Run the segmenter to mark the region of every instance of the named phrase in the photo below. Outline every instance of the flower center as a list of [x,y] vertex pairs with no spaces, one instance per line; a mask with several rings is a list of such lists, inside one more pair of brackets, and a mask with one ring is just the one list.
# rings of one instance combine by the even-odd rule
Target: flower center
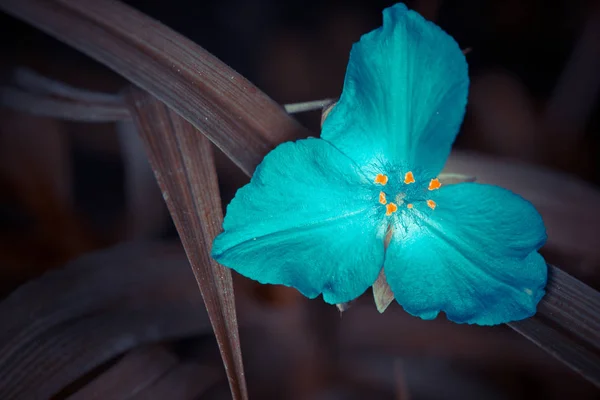
[[[411,170],[405,173],[403,182],[398,182],[390,188],[392,192],[383,190],[379,194],[379,203],[385,207],[386,212],[385,216],[390,216],[398,211],[399,207],[405,204],[406,208],[410,210],[424,206],[426,206],[433,210],[438,206],[435,201],[427,198],[430,191],[436,190],[441,187],[441,183],[438,178],[431,179],[427,187],[424,186],[424,182],[418,182]],[[388,176],[384,174],[377,174],[374,180],[375,185],[386,186],[389,180]],[[394,200],[390,202],[388,200],[388,196]]]

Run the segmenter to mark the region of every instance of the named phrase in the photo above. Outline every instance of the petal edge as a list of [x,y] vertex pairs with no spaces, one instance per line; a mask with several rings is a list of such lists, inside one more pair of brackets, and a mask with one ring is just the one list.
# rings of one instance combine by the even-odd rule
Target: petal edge
[[282,144],[266,156],[248,185],[240,189],[228,207],[224,223],[225,231],[216,238],[213,244],[212,255],[218,262],[262,283],[280,284],[296,288],[307,297],[313,298],[322,293],[326,302],[333,304],[347,302],[359,296],[375,281],[383,263],[383,235],[380,218],[371,204],[376,200],[370,186],[365,184],[365,179],[351,161],[328,143],[319,139],[306,139]]
[[342,94],[338,102],[324,122],[321,137],[337,147],[360,165],[389,163],[410,169],[419,168],[430,170],[434,176],[442,169],[464,117],[469,83],[466,60],[457,43],[439,27],[400,3],[384,10],[384,21],[382,27],[362,36],[359,42],[354,44],[351,51]]
[[438,192],[436,210],[427,216],[405,218],[406,233],[401,237],[394,237],[387,252],[384,269],[397,300],[408,313],[428,319],[443,310],[449,319],[456,322],[484,325],[492,325],[524,319],[535,314],[537,305],[543,296],[547,277],[547,265],[538,251],[546,239],[545,229],[540,216],[531,204],[517,195],[499,187],[474,183],[462,183],[443,187]]

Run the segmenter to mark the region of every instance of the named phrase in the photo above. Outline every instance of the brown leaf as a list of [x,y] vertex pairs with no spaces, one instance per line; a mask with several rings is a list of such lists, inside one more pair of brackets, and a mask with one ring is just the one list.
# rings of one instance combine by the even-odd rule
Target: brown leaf
[[186,252],[204,299],[219,346],[234,398],[244,400],[247,396],[240,346],[231,271],[215,262],[210,255],[213,240],[221,230],[222,220],[221,202],[211,144],[207,138],[189,123],[152,96],[138,89],[132,89],[128,94],[127,98],[132,110],[133,119],[146,147],[152,167]]
[[0,304],[0,398],[50,398],[76,380],[111,359],[141,344],[177,338],[210,332],[210,324],[181,246],[156,243],[137,243],[118,246],[109,250],[91,254],[74,261],[63,269],[51,272],[19,288]]
[[178,362],[177,357],[162,345],[150,345],[133,350],[107,371],[99,376],[72,395],[68,400],[89,400],[124,399],[145,389],[175,366]]
[[159,400],[170,399],[193,400],[201,398],[212,386],[219,382],[220,377],[214,368],[192,362],[186,362],[179,365],[160,378],[150,386],[140,391],[130,398],[132,400]]
[[2,11],[28,22],[104,64],[159,99],[201,131],[238,165],[249,176],[267,152],[279,143],[301,137],[305,137],[310,134],[277,104],[247,80],[204,49],[160,23],[119,1],[105,0],[1,0],[0,7]]
[[0,106],[37,116],[84,122],[111,122],[130,119],[130,116],[123,104],[102,103],[100,102],[93,103],[61,98],[55,98],[48,95],[31,93],[23,89],[10,87],[0,87]]
[[600,293],[555,267],[551,266],[549,270],[549,281],[546,290],[553,295],[547,295],[543,298],[538,307],[538,313],[532,318],[507,324],[580,374],[595,385],[600,387]]

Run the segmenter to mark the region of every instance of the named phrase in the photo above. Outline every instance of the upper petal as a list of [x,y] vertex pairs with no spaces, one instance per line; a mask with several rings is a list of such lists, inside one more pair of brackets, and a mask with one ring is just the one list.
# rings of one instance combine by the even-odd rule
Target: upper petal
[[413,214],[405,213],[402,222],[403,228],[396,229],[386,254],[385,273],[398,302],[410,313],[426,319],[434,318],[440,311],[444,311],[450,320],[483,325],[493,325],[526,318],[535,314],[537,304],[543,295],[547,277],[547,265],[537,251],[546,240],[545,230],[541,217],[530,203],[512,192],[495,186],[472,183],[463,183],[442,187],[434,199],[437,204],[435,210],[418,210]]
[[325,141],[318,139],[308,139],[282,144],[266,156],[257,169],[250,183],[238,191],[233,201],[229,204],[224,222],[224,232],[214,240],[212,255],[218,262],[262,283],[279,284],[293,287],[312,299],[322,293],[326,302],[334,304],[349,301],[359,296],[374,282],[383,264],[383,230],[381,214],[377,212],[377,200],[371,186],[351,160]]
[[324,122],[321,137],[329,141],[360,165],[385,162],[409,168],[421,167],[429,170],[434,176],[442,169],[463,119],[468,93],[468,77],[466,60],[456,42],[436,25],[426,20],[414,11],[409,11],[402,3],[383,10],[384,21],[382,27],[362,36],[359,42],[353,45],[347,70],[342,94],[337,104]]

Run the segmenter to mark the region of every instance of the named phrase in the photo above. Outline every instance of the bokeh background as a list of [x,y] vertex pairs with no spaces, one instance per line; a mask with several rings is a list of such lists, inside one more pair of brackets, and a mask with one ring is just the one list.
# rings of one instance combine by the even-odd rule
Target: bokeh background
[[[419,0],[406,3],[450,33],[468,53],[471,87],[466,118],[455,146],[454,168],[495,183],[502,183],[533,201],[542,212],[549,228],[550,242],[543,252],[547,259],[598,290],[600,286],[600,188],[600,139],[600,6],[593,0],[516,0],[494,1],[464,0]],[[167,391],[174,398],[229,398],[215,341],[206,323],[193,278],[134,128],[128,124],[80,123],[35,117],[0,107],[0,298],[9,302],[36,291],[24,283],[39,282],[51,292],[53,277],[68,276],[87,264],[107,271],[97,283],[105,296],[128,272],[134,271],[128,297],[155,295],[164,302],[191,298],[198,312],[182,313],[180,318],[196,318],[205,322],[176,337],[159,337],[141,344],[152,353],[166,352],[180,364],[201,366],[178,381],[177,388],[206,380],[207,385],[193,394]],[[344,314],[318,300],[308,301],[291,289],[259,285],[235,275],[243,354],[251,399],[526,399],[600,399],[597,389],[507,327],[486,328],[454,325],[441,318],[429,323],[410,317],[395,303],[381,316],[375,311],[369,291]],[[203,46],[282,104],[337,97],[341,89],[350,47],[361,35],[381,25],[381,11],[395,2],[374,0],[368,2],[299,0],[140,1],[126,1]],[[16,67],[27,67],[47,77],[93,91],[117,94],[128,83],[96,62],[7,15],[0,15],[1,37],[0,77],[5,78]],[[226,205],[247,178],[215,149],[223,201]],[[78,392],[140,347],[124,349],[72,385],[60,389],[58,399]],[[319,132],[319,111],[297,114],[297,118],[314,132]],[[158,270],[174,271],[147,287],[143,277],[150,264]],[[48,369],[61,357],[58,351],[46,360]],[[137,290],[146,286],[151,294]]]

